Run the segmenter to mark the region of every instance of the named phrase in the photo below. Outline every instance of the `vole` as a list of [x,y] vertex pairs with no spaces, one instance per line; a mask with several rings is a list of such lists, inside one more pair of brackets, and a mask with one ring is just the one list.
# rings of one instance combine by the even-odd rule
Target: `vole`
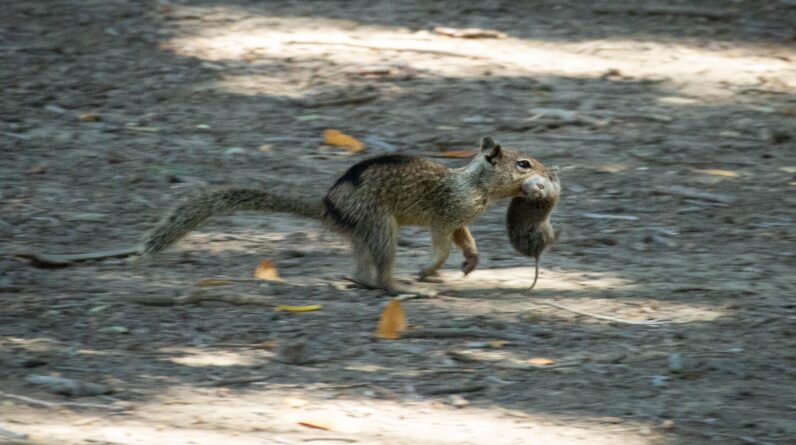
[[524,255],[534,258],[535,262],[535,273],[533,282],[529,289],[533,289],[537,283],[539,272],[539,259],[541,255],[557,238],[557,234],[550,221],[550,216],[560,197],[561,187],[558,175],[558,167],[552,167],[527,179],[522,185],[523,195],[512,198],[508,208],[506,220],[507,234],[515,250]]

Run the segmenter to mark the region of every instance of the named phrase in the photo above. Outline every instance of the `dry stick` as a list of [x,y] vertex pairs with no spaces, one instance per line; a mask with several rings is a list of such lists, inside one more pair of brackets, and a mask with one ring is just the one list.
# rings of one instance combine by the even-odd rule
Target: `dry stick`
[[170,297],[172,296],[151,295],[135,296],[112,300],[117,302],[119,301],[146,305],[161,306],[172,306],[188,304],[194,304],[206,301],[214,301],[237,305],[257,305],[271,307],[277,306],[277,303],[273,300],[260,297],[230,294],[212,294],[201,291],[198,291],[186,296]]
[[736,200],[733,196],[716,193],[707,192],[700,190],[682,186],[671,185],[667,187],[656,187],[653,189],[656,193],[672,195],[693,199],[717,203],[725,206],[731,204]]
[[666,322],[658,321],[637,321],[621,319],[587,312],[574,309],[554,302],[539,300],[538,303],[543,304],[580,315],[581,315],[622,324],[637,325],[660,325]]
[[115,250],[107,251],[92,252],[80,254],[68,254],[64,255],[58,254],[49,254],[30,252],[21,252],[13,254],[16,257],[30,260],[36,267],[63,267],[71,265],[78,262],[111,258],[122,258],[141,254],[143,249],[139,246],[134,246]]
[[298,40],[284,42],[285,44],[306,45],[317,45],[338,46],[342,46],[367,49],[385,51],[412,52],[433,54],[454,57],[477,59],[486,59],[485,57],[469,54],[448,51],[440,50],[417,48],[393,47],[378,46],[345,42],[303,41]]
[[500,339],[510,341],[527,341],[529,337],[524,335],[516,334],[492,332],[469,328],[461,329],[449,328],[447,329],[425,329],[405,332],[401,334],[401,338],[485,338]]
[[376,93],[370,93],[356,96],[344,97],[332,99],[315,101],[310,100],[304,101],[300,101],[299,104],[307,108],[319,108],[324,107],[366,103],[374,100],[380,97],[380,94]]
[[698,17],[703,17],[716,20],[721,19],[734,18],[737,14],[730,12],[719,11],[699,8],[679,7],[668,7],[664,6],[658,7],[646,7],[631,5],[618,5],[616,6],[606,6],[594,8],[594,12],[598,14],[623,14],[646,15],[676,15]]
[[197,386],[208,386],[215,387],[219,386],[236,385],[245,384],[263,381],[275,377],[272,375],[261,375],[257,376],[249,376],[228,378],[210,382],[201,383]]
[[662,165],[684,165],[703,166],[707,166],[719,164],[739,166],[749,166],[753,164],[745,161],[737,161],[719,160],[707,161],[676,159],[665,157],[656,158],[638,153],[630,152],[629,154],[633,157],[642,160]]
[[91,408],[107,409],[117,411],[125,410],[126,408],[114,405],[70,402],[50,402],[0,391],[0,396],[19,400],[33,404],[48,407],[68,407]]

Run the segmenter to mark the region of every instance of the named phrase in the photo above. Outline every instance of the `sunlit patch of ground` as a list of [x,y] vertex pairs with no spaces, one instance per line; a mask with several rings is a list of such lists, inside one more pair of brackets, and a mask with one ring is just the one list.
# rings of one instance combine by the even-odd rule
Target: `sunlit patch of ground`
[[[425,31],[413,32],[399,28],[372,26],[352,27],[351,21],[284,17],[258,17],[262,21],[271,21],[269,26],[243,22],[234,27],[228,24],[178,31],[176,36],[162,47],[177,54],[223,64],[214,66],[222,72],[221,80],[210,87],[241,94],[264,94],[299,96],[312,86],[312,71],[319,69],[337,71],[359,66],[385,66],[402,67],[433,75],[452,77],[470,77],[490,74],[506,76],[528,76],[561,75],[575,77],[599,77],[609,72],[623,78],[665,83],[668,88],[703,102],[731,97],[741,89],[764,82],[767,76],[777,78],[767,89],[786,91],[796,91],[796,78],[791,63],[781,58],[765,56],[728,45],[699,47],[686,44],[633,40],[597,40],[573,43],[510,38],[500,39],[457,39],[436,35]],[[303,80],[287,84],[282,78],[285,73],[258,72],[257,64],[268,65],[268,59],[291,59],[293,70],[304,71]],[[199,14],[203,8],[190,8]],[[229,8],[228,13],[234,14],[234,8]],[[323,61],[335,62],[324,66]]]
[[239,444],[349,443],[370,444],[505,444],[536,443],[554,445],[576,444],[605,445],[611,444],[650,445],[662,443],[662,438],[643,422],[626,422],[620,428],[597,419],[541,414],[528,414],[496,407],[474,407],[458,409],[442,402],[399,402],[373,399],[363,390],[355,398],[326,390],[269,388],[260,389],[230,396],[228,390],[203,390],[180,388],[165,391],[160,397],[122,415],[104,417],[65,411],[56,416],[51,412],[23,407],[16,412],[9,405],[0,409],[15,432],[28,434],[32,443],[109,443],[129,445],[160,443],[210,445],[234,443]]
[[195,367],[206,367],[243,366],[251,366],[263,363],[272,357],[273,353],[261,350],[255,351],[247,351],[244,353],[225,350],[190,348],[163,348],[161,352],[168,353],[170,357],[169,361],[178,364]]
[[[532,314],[554,314],[559,317],[582,317],[582,322],[605,322],[598,319],[585,317],[536,303],[535,300],[553,299],[559,303],[576,310],[639,321],[650,320],[678,323],[712,321],[724,317],[732,316],[735,312],[712,304],[668,301],[659,295],[653,295],[646,285],[630,281],[612,273],[559,270],[544,270],[536,286],[532,291],[527,290],[533,279],[533,267],[505,268],[476,270],[465,279],[460,272],[446,270],[440,274],[445,283],[440,287],[441,291],[467,298],[469,304],[456,307],[458,313],[477,314],[495,311],[495,302],[499,300],[499,312],[513,314],[525,312]],[[514,288],[516,293],[505,293]]]

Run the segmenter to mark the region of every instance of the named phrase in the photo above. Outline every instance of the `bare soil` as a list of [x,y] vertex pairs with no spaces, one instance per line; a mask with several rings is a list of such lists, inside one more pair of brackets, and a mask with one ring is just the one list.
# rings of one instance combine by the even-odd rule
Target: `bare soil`
[[[3,2],[0,31],[0,442],[22,444],[297,444],[301,443],[482,444],[796,444],[796,6],[791,0],[646,2],[374,1],[63,1]],[[350,164],[369,156],[391,151],[431,157],[450,150],[471,150],[485,134],[561,169],[564,196],[553,217],[564,238],[542,258],[540,282],[531,294],[532,262],[512,252],[504,230],[505,203],[499,203],[471,227],[483,257],[479,269],[465,280],[458,271],[459,253],[450,258],[439,283],[417,283],[439,295],[405,302],[411,337],[387,342],[373,336],[386,295],[352,287],[344,279],[352,266],[347,244],[315,223],[283,215],[239,214],[216,218],[156,259],[135,264],[122,258],[57,269],[38,268],[14,256],[20,249],[69,254],[134,245],[166,209],[193,192],[224,185],[242,185],[318,197]],[[410,281],[428,254],[428,234],[409,228],[401,234],[398,274]],[[69,398],[27,381],[34,374],[108,385],[111,394]],[[196,298],[260,298],[276,304],[323,306],[313,313],[274,312],[272,307],[209,301],[164,305],[163,299]],[[321,133],[330,127],[364,140],[369,149],[358,154],[322,144]],[[498,29],[506,38],[465,39],[433,32],[435,27]],[[285,282],[251,280],[257,263],[272,260]],[[574,313],[546,302],[583,312],[654,324],[627,324]],[[210,278],[233,279],[227,286],[201,287],[197,281]],[[467,160],[439,158],[453,167]]]

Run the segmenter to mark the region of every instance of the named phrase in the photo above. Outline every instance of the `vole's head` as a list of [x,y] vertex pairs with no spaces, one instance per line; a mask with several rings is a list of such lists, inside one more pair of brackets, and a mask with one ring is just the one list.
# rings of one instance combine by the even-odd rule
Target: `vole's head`
[[554,204],[560,196],[561,188],[557,166],[552,166],[539,173],[535,174],[523,182],[522,187],[524,195],[527,199],[542,201],[552,201]]
[[523,184],[534,177],[547,175],[548,170],[540,162],[526,154],[513,150],[503,148],[489,137],[483,137],[480,147],[481,151],[473,162],[479,163],[482,169],[481,181],[483,186],[494,199],[522,196],[526,193],[523,189]]

